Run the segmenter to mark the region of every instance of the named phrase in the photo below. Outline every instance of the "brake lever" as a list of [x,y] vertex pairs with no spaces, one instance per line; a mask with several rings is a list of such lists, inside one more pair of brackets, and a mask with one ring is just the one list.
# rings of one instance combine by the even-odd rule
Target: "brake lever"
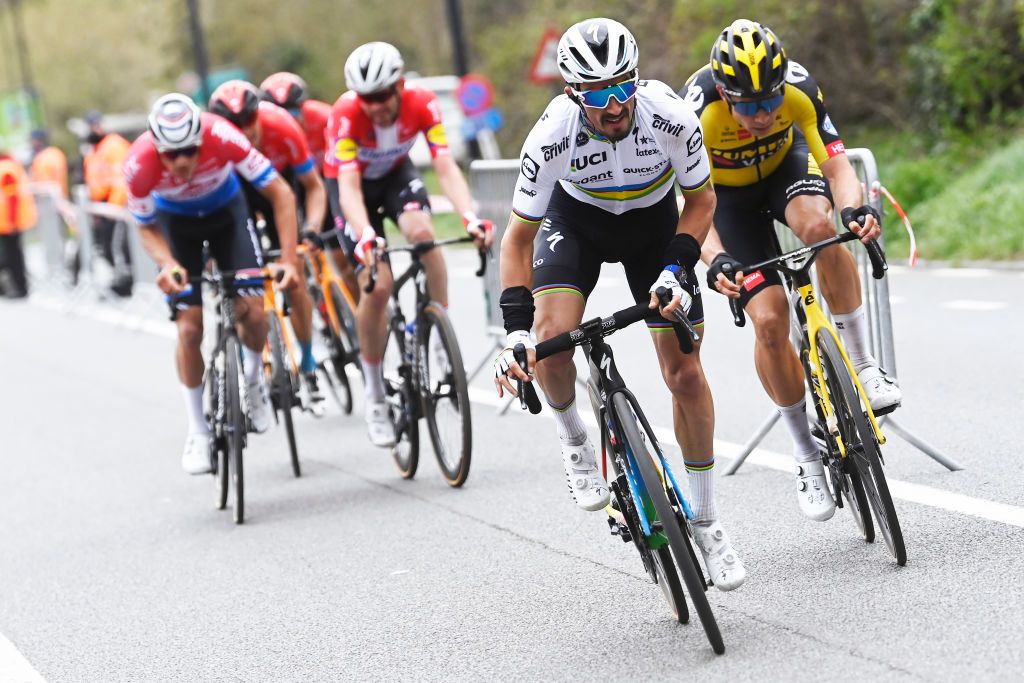
[[[740,304],[738,299],[729,298],[729,303],[735,326],[744,328],[746,320],[743,308]],[[735,271],[730,263],[723,263],[721,267],[723,275],[728,279],[735,282]]]
[[[531,414],[539,414],[542,410],[539,398],[532,383],[517,379],[517,392],[519,397],[521,409],[526,410],[528,409]],[[525,345],[520,342],[513,347],[513,354],[514,360],[529,375],[528,357]]]
[[[678,341],[680,350],[685,354],[690,354],[693,350],[693,346],[694,342],[699,340],[699,336],[679,309],[672,313],[676,321],[671,325]],[[665,287],[659,287],[654,291],[657,297],[661,308],[663,308],[671,303],[672,297],[671,292]]]

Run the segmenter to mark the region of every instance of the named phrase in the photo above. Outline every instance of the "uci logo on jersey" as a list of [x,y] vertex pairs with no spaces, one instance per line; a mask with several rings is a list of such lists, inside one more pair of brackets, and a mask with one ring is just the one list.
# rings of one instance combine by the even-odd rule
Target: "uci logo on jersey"
[[580,171],[589,166],[593,166],[607,161],[607,151],[603,151],[598,153],[594,153],[590,155],[583,155],[582,157],[573,160],[572,171]]

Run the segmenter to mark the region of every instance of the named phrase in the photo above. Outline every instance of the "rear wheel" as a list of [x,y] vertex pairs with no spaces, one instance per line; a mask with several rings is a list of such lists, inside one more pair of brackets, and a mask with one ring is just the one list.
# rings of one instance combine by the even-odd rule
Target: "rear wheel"
[[866,500],[873,512],[886,545],[900,567],[906,564],[906,550],[900,525],[887,484],[881,462],[879,445],[873,429],[862,407],[859,393],[843,360],[835,340],[827,329],[818,332],[819,355],[822,363],[830,400],[837,419],[840,435],[845,445],[847,458],[858,474],[863,487]]
[[413,377],[411,362],[407,360],[405,345],[404,331],[391,326],[386,344],[383,362],[383,374],[385,390],[385,397],[395,429],[396,439],[395,444],[392,448],[392,456],[403,478],[409,479],[415,476],[418,467],[419,445],[419,436],[418,425],[420,401]]
[[210,373],[204,390],[207,422],[210,426],[214,438],[211,441],[211,462],[215,483],[215,508],[222,511],[226,506],[228,497],[229,485],[227,446],[224,436],[224,425],[217,425],[220,393],[219,388],[221,374],[219,367],[214,367]]
[[716,654],[723,654],[725,647],[718,626],[705,594],[705,586],[700,568],[691,561],[692,554],[687,537],[677,520],[676,513],[669,502],[664,485],[641,433],[629,401],[620,393],[612,397],[620,437],[632,453],[642,483],[651,501],[689,594],[692,603],[699,617],[710,645]]
[[338,320],[337,326],[328,318],[328,327],[331,337],[331,362],[334,378],[337,382],[340,399],[339,404],[345,414],[351,414],[353,406],[352,389],[347,370],[350,364],[362,373],[359,357],[354,314],[337,283],[332,282],[327,293]]
[[241,402],[241,362],[239,342],[234,336],[227,338],[225,349],[225,382],[226,422],[225,427],[230,476],[234,495],[233,519],[237,525],[244,522],[244,490],[243,457],[246,429],[246,421]]
[[295,393],[292,373],[288,363],[287,352],[283,339],[280,321],[276,314],[271,313],[268,317],[269,321],[268,341],[270,345],[271,375],[270,382],[273,407],[280,415],[284,424],[289,448],[290,459],[294,476],[299,477],[301,473],[292,414]]
[[419,338],[423,343],[419,348],[422,386],[423,408],[436,457],[443,476],[450,486],[458,487],[464,484],[469,474],[472,449],[472,434],[471,413],[465,369],[455,333],[447,314],[439,304],[431,302],[424,310],[423,325]]

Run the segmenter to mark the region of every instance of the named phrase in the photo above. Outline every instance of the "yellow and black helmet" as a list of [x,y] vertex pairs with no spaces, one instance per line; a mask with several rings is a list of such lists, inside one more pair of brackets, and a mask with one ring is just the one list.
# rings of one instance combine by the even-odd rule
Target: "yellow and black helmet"
[[738,19],[724,29],[715,41],[710,56],[710,64],[715,82],[731,97],[761,97],[773,92],[782,86],[786,78],[788,59],[781,42],[772,30],[759,23],[744,19]]

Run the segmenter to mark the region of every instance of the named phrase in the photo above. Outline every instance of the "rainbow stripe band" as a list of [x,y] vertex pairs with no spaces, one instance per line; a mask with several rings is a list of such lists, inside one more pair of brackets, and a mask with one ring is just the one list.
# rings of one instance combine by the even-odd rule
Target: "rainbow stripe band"
[[541,222],[544,216],[536,217],[532,217],[521,213],[513,209],[512,214],[517,218],[522,221],[526,223],[533,224],[537,224]]
[[694,462],[684,462],[685,466],[688,471],[703,472],[713,469],[715,462],[713,456],[709,460]]
[[684,193],[695,192],[700,190],[704,188],[712,180],[710,175],[700,183],[694,186],[690,187],[685,187],[680,184],[680,188]]
[[674,171],[670,164],[666,166],[662,173],[649,182],[635,185],[617,187],[601,188],[590,190],[573,182],[573,187],[589,196],[599,199],[615,201],[627,201],[637,199],[648,195],[656,191],[674,178]]
[[[649,329],[652,333],[664,333],[672,330],[672,324],[666,321],[664,322],[648,322],[647,325]],[[703,328],[705,321],[703,318],[698,321],[690,321],[695,328]]]
[[539,287],[533,290],[533,295],[535,299],[541,296],[554,293],[568,293],[575,294],[585,299],[585,298],[581,290],[573,285],[567,284],[552,284]]

